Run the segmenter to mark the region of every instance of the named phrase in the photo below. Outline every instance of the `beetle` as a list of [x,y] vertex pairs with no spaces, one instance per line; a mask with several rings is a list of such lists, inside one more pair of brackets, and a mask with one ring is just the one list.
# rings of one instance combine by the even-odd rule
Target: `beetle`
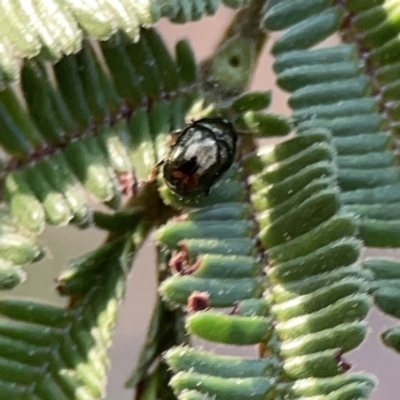
[[204,118],[193,122],[181,132],[180,132],[167,157],[163,162],[163,176],[166,183],[169,188],[181,196],[208,195],[211,187],[232,164],[234,160],[236,152],[237,134],[232,125],[227,119],[219,117],[214,117],[210,118]]

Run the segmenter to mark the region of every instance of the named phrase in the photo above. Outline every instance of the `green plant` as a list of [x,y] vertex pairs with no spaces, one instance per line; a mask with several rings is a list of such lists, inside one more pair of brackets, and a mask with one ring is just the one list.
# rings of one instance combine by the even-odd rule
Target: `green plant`
[[[396,248],[400,246],[400,169],[396,158],[400,96],[398,70],[400,64],[399,15],[400,3],[394,0],[224,0],[224,4],[238,10],[212,57],[198,64],[188,42],[178,41],[173,58],[153,26],[162,17],[181,24],[217,12],[220,0],[127,0],[98,2],[46,0],[16,1],[0,5],[0,143],[4,151],[2,166],[2,208],[0,212],[0,289],[13,289],[26,275],[21,267],[43,258],[45,252],[35,241],[47,223],[58,226],[73,225],[84,230],[89,225],[108,233],[104,245],[73,261],[57,278],[57,291],[69,300],[65,308],[16,298],[0,300],[0,399],[97,399],[103,396],[108,364],[107,354],[118,309],[124,295],[126,278],[134,258],[150,231],[155,227],[159,294],[139,362],[127,383],[136,389],[136,399],[288,399],[333,400],[368,399],[375,382],[369,375],[346,372],[351,366],[342,355],[362,343],[367,331],[366,317],[372,300],[386,313],[400,318],[400,261],[376,258],[357,265],[362,246]],[[168,155],[172,132],[185,127],[185,121],[216,115],[226,117],[235,125],[241,139],[234,164],[206,195],[181,197],[169,189],[154,166]],[[247,89],[269,31],[285,31],[273,44],[274,69],[279,87],[291,93],[289,104],[293,111],[289,119],[266,112],[271,94]],[[259,344],[259,359],[221,356],[190,347],[191,334],[212,342],[239,345]],[[400,331],[397,326],[381,334],[385,344],[400,352]],[[257,138],[287,135],[292,130],[296,134],[278,144],[258,149]],[[313,47],[335,33],[340,36],[341,45]],[[88,194],[107,206],[99,210],[89,205]]]

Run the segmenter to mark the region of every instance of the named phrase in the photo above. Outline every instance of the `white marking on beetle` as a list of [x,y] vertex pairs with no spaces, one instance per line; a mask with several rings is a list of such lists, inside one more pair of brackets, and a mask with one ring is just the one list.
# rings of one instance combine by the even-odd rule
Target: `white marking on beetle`
[[179,148],[180,152],[175,156],[178,158],[183,158],[188,161],[196,157],[196,161],[199,167],[195,173],[201,174],[204,172],[218,161],[218,145],[214,139],[209,137],[204,137],[204,132],[195,132],[190,138],[183,146]]

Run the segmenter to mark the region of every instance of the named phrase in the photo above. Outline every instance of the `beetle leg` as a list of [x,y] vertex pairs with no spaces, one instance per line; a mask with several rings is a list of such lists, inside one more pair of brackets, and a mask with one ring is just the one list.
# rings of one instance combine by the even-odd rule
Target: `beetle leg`
[[148,181],[148,182],[152,182],[156,180],[158,172],[159,167],[163,165],[165,163],[166,159],[167,158],[164,158],[154,165],[151,171],[150,177]]
[[182,132],[182,130],[178,129],[170,133],[171,136],[170,137],[170,145],[173,146],[174,146],[176,142],[178,137]]

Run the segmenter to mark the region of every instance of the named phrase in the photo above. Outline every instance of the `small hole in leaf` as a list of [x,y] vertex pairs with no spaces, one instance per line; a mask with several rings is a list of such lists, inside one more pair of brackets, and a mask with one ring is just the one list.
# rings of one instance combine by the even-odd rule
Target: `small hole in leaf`
[[237,68],[240,64],[240,57],[236,55],[232,56],[231,56],[229,60],[229,64],[233,67]]

